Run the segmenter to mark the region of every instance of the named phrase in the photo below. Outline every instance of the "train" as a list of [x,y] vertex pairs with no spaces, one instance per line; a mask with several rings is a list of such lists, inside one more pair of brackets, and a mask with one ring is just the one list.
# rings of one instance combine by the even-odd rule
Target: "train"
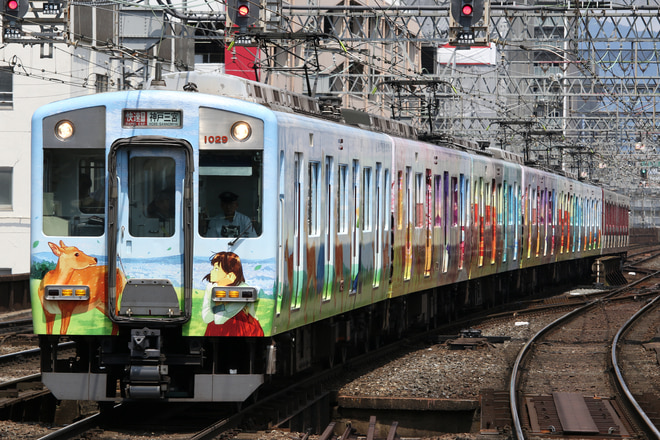
[[[40,339],[42,380],[57,399],[113,402],[144,399],[171,402],[245,402],[269,381],[290,376],[320,364],[333,365],[403,335],[409,328],[434,326],[468,311],[505,303],[531,289],[544,288],[569,277],[581,276],[602,255],[625,255],[628,245],[629,198],[564,174],[527,166],[514,154],[503,150],[474,148],[467,142],[443,136],[433,143],[421,140],[410,125],[245,79],[217,73],[181,72],[159,76],[144,90],[116,91],[62,100],[40,107],[32,117],[31,259],[30,289],[34,330]],[[59,347],[61,341],[73,341],[75,349]]]

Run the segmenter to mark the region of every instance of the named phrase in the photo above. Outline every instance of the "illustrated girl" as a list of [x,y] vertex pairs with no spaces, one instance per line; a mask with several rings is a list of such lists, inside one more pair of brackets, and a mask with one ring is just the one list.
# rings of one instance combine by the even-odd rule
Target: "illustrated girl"
[[208,325],[204,336],[263,336],[264,332],[259,322],[254,316],[254,303],[234,302],[213,303],[212,298],[212,288],[218,286],[245,286],[246,284],[240,259],[238,255],[232,252],[219,252],[211,257],[212,270],[202,279],[209,282],[206,288],[202,308],[202,319]]

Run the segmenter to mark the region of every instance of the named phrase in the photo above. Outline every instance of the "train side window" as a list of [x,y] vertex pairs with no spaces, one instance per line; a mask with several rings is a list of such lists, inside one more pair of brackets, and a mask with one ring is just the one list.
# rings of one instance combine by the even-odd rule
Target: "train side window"
[[561,253],[568,253],[570,248],[569,249],[570,237],[570,225],[571,217],[570,215],[571,211],[570,204],[571,198],[570,200],[569,194],[565,193],[563,196],[563,242],[562,246],[563,252]]
[[437,228],[442,226],[442,175],[435,175],[434,178],[434,226]]
[[587,232],[585,240],[585,245],[586,249],[591,249],[592,244],[593,220],[593,202],[591,198],[587,198],[585,202],[586,208],[586,214]]
[[583,200],[584,206],[584,213],[585,217],[584,221],[585,229],[584,246],[584,250],[590,249],[591,245],[592,221],[592,200],[588,197]]
[[105,151],[101,149],[78,149],[44,149],[43,180],[43,234],[51,236],[103,236],[104,228],[105,200]]
[[[385,197],[384,204],[385,208],[384,215],[390,215],[392,210],[391,201],[391,180],[390,169],[385,168],[384,173],[384,185]],[[390,222],[392,221],[391,216],[385,222],[384,230],[389,231],[394,226]]]
[[[555,206],[555,191],[548,191],[548,198],[547,221],[548,227],[547,232],[550,236],[550,244],[549,242],[550,250],[550,255],[554,255],[555,226],[554,223],[556,221],[554,208]],[[546,235],[546,247],[548,244],[548,240]]]
[[587,227],[586,219],[585,214],[586,216],[587,200],[583,197],[578,198],[578,208],[580,211],[580,240],[578,250],[584,250],[585,239],[586,225]]
[[401,230],[403,226],[403,195],[404,197],[403,188],[403,173],[400,169],[397,176],[397,216],[396,229]]
[[338,194],[338,210],[339,210],[337,218],[338,224],[338,234],[346,234],[348,230],[348,166],[345,164],[340,164],[338,170],[338,184],[337,188]]
[[411,167],[406,167],[405,188],[405,208],[406,213],[405,224],[405,247],[404,270],[404,280],[410,280],[412,276],[412,230],[414,223],[413,211],[414,201],[414,196],[413,192],[414,190],[413,173]]
[[308,195],[307,199],[308,207],[307,214],[308,232],[309,236],[318,236],[320,227],[320,200],[321,192],[320,187],[321,183],[320,172],[320,162],[310,161],[308,167],[308,180],[309,184],[308,189]]
[[493,208],[492,203],[492,198],[491,185],[489,182],[485,182],[484,197],[484,201],[483,201],[485,209],[485,224],[487,227],[492,225],[492,212]]
[[509,227],[511,220],[511,185],[504,180],[502,190],[502,215],[503,237],[502,263],[507,262],[509,242]]
[[603,217],[602,216],[602,200],[596,200],[595,203],[595,235],[594,244],[595,248],[600,249],[601,247],[601,243],[602,221]]
[[455,176],[451,178],[452,196],[452,226],[457,227],[459,226],[459,193],[458,180]]
[[362,199],[364,204],[363,209],[363,222],[362,227],[363,231],[372,231],[373,215],[373,192],[372,171],[372,167],[363,167],[363,195]]
[[477,214],[475,219],[476,221],[478,249],[478,265],[479,267],[483,266],[484,252],[484,225],[485,219],[484,184],[483,179],[481,176],[475,189],[475,195],[476,205],[475,210]]
[[541,193],[539,188],[538,187],[532,190],[532,204],[533,202],[532,209],[532,225],[538,225],[538,219],[540,207],[540,201]]
[[294,181],[293,202],[293,221],[294,225],[293,250],[293,279],[292,288],[293,292],[290,307],[293,311],[301,308],[301,303],[304,280],[304,242],[302,239],[302,227],[304,219],[303,215],[303,203],[304,159],[302,153],[296,152],[294,159],[294,168],[293,177]]
[[583,242],[584,242],[585,220],[584,216],[585,212],[585,205],[583,197],[578,197],[577,205],[579,218],[578,217],[579,225],[578,223],[579,228],[578,235],[578,251],[582,250]]
[[422,173],[415,173],[415,185],[414,189],[415,209],[414,213],[415,217],[415,227],[420,229],[423,225],[424,209],[424,199],[425,193],[423,189],[423,178]]
[[469,220],[468,201],[470,192],[469,181],[462,172],[459,177],[459,189],[460,193],[459,218],[460,229],[459,232],[460,235],[459,240],[459,269],[463,269],[464,267],[466,251],[466,229],[469,224]]
[[497,185],[494,178],[491,185],[492,191],[492,224],[491,247],[491,264],[495,264],[496,260],[497,246],[497,236],[498,226],[501,225],[501,215],[500,211],[501,207],[501,202],[499,196],[501,193],[501,184]]
[[[576,218],[577,214],[576,209],[576,198],[574,195],[570,195],[569,208],[569,223],[571,227],[569,235],[570,241],[570,252],[575,252],[576,232],[577,223],[576,222]],[[572,232],[572,237],[570,236]]]
[[450,230],[449,217],[449,172],[444,172],[443,176],[442,211],[443,216],[444,236],[443,266],[443,273],[448,272],[449,264],[449,254],[450,243],[449,234]]
[[359,209],[361,205],[361,199],[363,195],[360,190],[360,164],[359,160],[353,160],[352,167],[352,213],[354,220],[351,225],[351,286],[350,293],[358,293],[358,280],[360,266],[361,246],[360,221],[364,221],[360,217]]
[[557,231],[554,235],[558,235],[559,242],[557,247],[559,248],[559,254],[564,254],[564,193],[562,190],[557,197],[556,195],[557,201],[556,199],[555,207],[556,211],[555,216],[557,219]]
[[521,190],[518,182],[514,182],[514,185],[512,201],[513,209],[512,216],[514,228],[513,227],[514,233],[513,261],[518,261],[519,241],[519,235],[521,219]]
[[[333,209],[335,202],[334,198],[335,194],[334,186],[335,184],[335,177],[334,158],[331,156],[326,156],[325,161],[325,196],[326,200],[325,207],[325,229],[324,236],[325,254],[324,256],[326,267],[334,267],[335,247],[335,235],[334,231],[335,219],[334,221],[335,212]],[[334,270],[325,270],[324,279],[323,295],[322,300],[326,301],[331,299],[334,283]]]
[[[384,268],[389,265],[390,270],[388,272],[389,276],[387,282],[392,283],[393,267],[393,254],[394,250],[393,225],[394,217],[393,219],[392,192],[392,186],[390,169],[386,168],[384,170],[384,195],[383,220],[384,226],[383,243],[388,243],[389,247],[385,246],[382,250],[384,258],[386,262]],[[389,250],[389,255],[385,253]]]
[[505,216],[505,212],[506,206],[504,201],[505,199],[505,195],[506,181],[504,181],[504,184],[498,184],[497,189],[497,204],[498,208],[497,213],[497,225],[502,227]]
[[562,241],[561,243],[562,253],[568,253],[569,251],[568,245],[569,237],[570,226],[569,219],[570,221],[569,210],[569,201],[567,193],[562,193]]
[[[222,229],[219,234],[216,228],[209,228],[213,219],[219,219],[231,215],[223,210],[220,196],[224,194],[226,201],[228,192],[232,194],[230,198],[236,198],[237,206],[235,211],[250,219],[253,231],[243,234],[247,237],[259,236],[262,232],[262,208],[261,204],[262,184],[262,151],[237,151],[205,150],[199,152],[199,234],[204,237],[231,236],[235,235],[234,229],[224,228],[228,233],[223,235]],[[234,218],[228,219],[236,223],[235,213]]]
[[602,241],[603,220],[602,209],[603,211],[603,204],[601,200],[598,200],[596,208],[596,232],[597,236],[596,247],[600,249],[602,245]]
[[382,163],[378,162],[376,164],[375,187],[375,202],[376,206],[375,210],[374,235],[374,266],[372,286],[375,288],[379,287],[382,274],[383,259],[384,223],[388,223],[384,221],[385,215],[385,201],[383,197],[383,174]]
[[531,258],[532,227],[532,206],[535,201],[533,201],[533,196],[530,184],[526,189],[524,198],[525,200],[524,204],[525,208],[524,219],[526,227],[526,234],[524,238],[526,244],[526,248],[527,259]]
[[430,169],[426,169],[426,175],[425,179],[426,183],[426,187],[425,196],[427,204],[424,216],[424,227],[426,228],[425,247],[425,263],[424,276],[430,276],[432,264],[432,244],[433,224],[432,220],[433,212],[433,193],[432,174]]
[[[284,220],[283,220],[285,213],[285,197],[286,191],[290,185],[286,179],[287,167],[286,157],[284,151],[280,150],[279,155],[278,184],[278,240],[282,243],[284,242],[285,230]],[[280,316],[284,299],[285,290],[283,287],[285,277],[284,273],[284,265],[278,265],[278,272],[277,276],[280,281],[277,285],[276,310],[276,315]],[[284,253],[285,251],[283,246],[280,246],[278,252],[278,257],[281,261],[285,261]]]

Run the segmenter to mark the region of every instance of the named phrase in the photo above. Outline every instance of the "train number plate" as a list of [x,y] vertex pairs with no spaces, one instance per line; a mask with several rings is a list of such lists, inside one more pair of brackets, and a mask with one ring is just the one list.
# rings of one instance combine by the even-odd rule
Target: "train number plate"
[[182,125],[182,112],[179,110],[134,110],[124,109],[122,117],[122,126],[126,128],[130,128],[134,127],[139,128],[160,128],[164,127],[175,128],[180,128]]

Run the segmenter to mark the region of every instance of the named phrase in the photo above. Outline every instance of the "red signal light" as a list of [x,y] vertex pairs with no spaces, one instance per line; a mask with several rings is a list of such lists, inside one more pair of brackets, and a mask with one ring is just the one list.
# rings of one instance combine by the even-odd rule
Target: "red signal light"
[[238,15],[241,17],[247,17],[249,14],[249,7],[246,5],[240,5],[238,8]]
[[18,10],[19,6],[19,4],[18,0],[9,0],[6,4],[8,10],[13,11],[14,11]]
[[462,7],[461,11],[462,15],[467,16],[471,16],[473,12],[473,6],[470,4],[464,4]]

